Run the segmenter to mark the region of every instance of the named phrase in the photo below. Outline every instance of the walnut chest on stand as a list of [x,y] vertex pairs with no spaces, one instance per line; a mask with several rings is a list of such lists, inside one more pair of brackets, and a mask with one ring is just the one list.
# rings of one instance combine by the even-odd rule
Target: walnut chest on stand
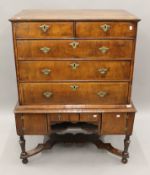
[[[17,133],[20,137],[21,157],[23,163],[27,163],[29,157],[34,155],[46,149],[50,149],[55,144],[62,142],[68,143],[73,142],[73,143],[90,142],[94,144],[99,148],[105,149],[110,152],[121,157],[122,163],[127,163],[129,155],[128,149],[133,128],[135,113],[135,109],[131,99],[131,95],[133,76],[135,50],[138,18],[128,12],[121,10],[24,10],[9,20],[12,22],[13,36],[16,70],[18,90],[18,103],[15,109],[15,114]],[[49,136],[49,140],[38,145],[35,149],[26,151],[24,135],[40,135]],[[124,146],[123,150],[116,149],[109,143],[105,143],[99,138],[106,135],[125,135]],[[78,129],[79,128],[85,132],[75,134],[70,132],[61,135],[60,132],[71,131],[70,128]]]

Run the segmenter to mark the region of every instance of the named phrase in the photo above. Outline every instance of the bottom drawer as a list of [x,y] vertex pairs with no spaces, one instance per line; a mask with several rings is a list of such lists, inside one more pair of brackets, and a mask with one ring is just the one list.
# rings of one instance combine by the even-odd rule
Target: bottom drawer
[[127,130],[127,113],[106,113],[102,114],[102,120],[101,129],[101,133],[102,135],[117,134],[125,134]]
[[129,87],[128,83],[124,82],[114,83],[102,83],[98,82],[78,83],[74,82],[76,83],[20,83],[19,86],[19,90],[21,95],[20,99],[22,105],[31,105],[38,104],[36,105],[49,104],[54,104],[52,105],[59,104],[63,104],[63,105],[67,104],[71,105],[72,104],[89,104],[87,105],[94,104],[100,104],[98,105],[108,104],[119,105],[128,103],[128,91]]
[[47,116],[44,114],[23,114],[20,119],[21,119],[22,123],[22,126],[23,134],[32,135],[42,135],[47,134],[48,130],[47,129]]

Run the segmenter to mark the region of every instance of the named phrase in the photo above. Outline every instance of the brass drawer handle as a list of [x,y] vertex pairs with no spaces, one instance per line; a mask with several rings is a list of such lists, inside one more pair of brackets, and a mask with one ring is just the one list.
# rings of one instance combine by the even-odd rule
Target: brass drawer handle
[[45,91],[43,94],[44,97],[46,98],[50,98],[53,94],[53,93],[49,91]]
[[73,91],[75,91],[80,87],[76,85],[72,85],[70,86]]
[[47,68],[43,69],[40,71],[45,75],[49,75],[51,72],[51,70]]
[[100,53],[104,54],[107,53],[109,49],[108,47],[103,46],[98,49],[102,52]]
[[105,91],[99,91],[97,94],[98,96],[102,98],[105,97],[108,93]]
[[107,68],[99,68],[98,70],[101,75],[106,75],[109,69]]
[[93,114],[93,118],[97,118],[99,116],[97,114]]
[[102,25],[99,27],[105,32],[109,31],[111,27],[110,25],[106,24]]
[[61,114],[58,114],[58,120],[61,120],[62,116],[61,118]]
[[118,114],[117,113],[116,118],[120,118],[121,116],[122,115]]
[[79,68],[79,64],[75,63],[71,63],[70,65],[74,71],[75,70],[77,69],[78,66]]
[[46,54],[52,49],[47,47],[43,47],[39,49],[41,50],[39,51],[41,51],[45,54]]
[[69,44],[71,45],[73,49],[77,48],[77,47],[79,44],[79,42],[74,41]]
[[49,27],[49,25],[44,24],[40,26],[40,29],[45,33],[48,31]]

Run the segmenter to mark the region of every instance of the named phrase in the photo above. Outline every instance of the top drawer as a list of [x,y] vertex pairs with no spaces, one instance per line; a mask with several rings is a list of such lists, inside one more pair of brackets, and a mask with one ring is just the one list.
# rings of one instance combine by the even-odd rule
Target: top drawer
[[79,38],[126,38],[131,37],[131,38],[136,36],[136,23],[130,22],[77,22],[76,25],[76,37]]
[[73,23],[71,22],[44,22],[46,23],[38,22],[21,22],[19,23],[15,23],[15,26],[16,38],[68,38],[73,37]]

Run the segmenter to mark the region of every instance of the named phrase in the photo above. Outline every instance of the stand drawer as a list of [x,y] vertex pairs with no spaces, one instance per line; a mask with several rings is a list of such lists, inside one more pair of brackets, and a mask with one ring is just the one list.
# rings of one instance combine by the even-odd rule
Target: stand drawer
[[127,113],[105,113],[103,114],[102,115],[102,122],[101,133],[102,135],[117,134],[125,134],[127,130]]
[[47,126],[47,116],[44,114],[23,114],[20,118],[19,116],[19,120],[23,121],[22,122],[22,126],[21,130],[22,129],[24,134],[27,135],[42,135],[47,134],[48,131]]
[[99,114],[86,114],[82,113],[84,114],[80,114],[80,121],[83,122],[96,122],[100,121],[100,119],[101,115]]
[[79,120],[79,114],[75,114],[63,113],[60,113],[56,114],[50,114],[48,115],[50,123],[51,122],[78,122]]

